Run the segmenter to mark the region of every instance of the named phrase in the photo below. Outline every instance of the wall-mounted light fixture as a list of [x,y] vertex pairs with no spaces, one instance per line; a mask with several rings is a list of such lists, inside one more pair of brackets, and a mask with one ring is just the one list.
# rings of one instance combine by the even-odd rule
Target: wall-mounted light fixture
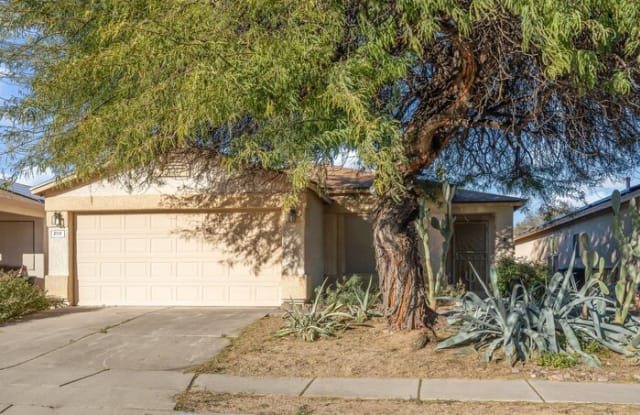
[[63,228],[64,226],[64,219],[61,213],[59,212],[54,212],[52,218],[53,225],[57,227]]
[[297,221],[298,213],[296,208],[293,207],[289,209],[288,216],[288,222],[290,223],[294,223]]

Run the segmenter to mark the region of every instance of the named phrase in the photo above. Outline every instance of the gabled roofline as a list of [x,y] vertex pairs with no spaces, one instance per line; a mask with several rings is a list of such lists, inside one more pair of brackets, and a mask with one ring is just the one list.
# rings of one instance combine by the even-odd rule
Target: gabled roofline
[[[584,218],[592,216],[611,208],[611,196],[608,196],[566,214],[553,219],[526,231],[526,232],[518,235],[514,238],[514,242],[516,242],[528,239],[539,234],[545,233],[557,228]],[[640,196],[640,184],[631,187],[620,192],[622,204],[628,203],[631,199]]]
[[[29,187],[29,186],[16,182],[13,183],[0,180],[0,189],[18,197],[40,204],[44,204],[44,199],[41,197],[34,194]],[[7,187],[3,186],[7,185]]]
[[[330,201],[332,196],[341,196],[361,194],[372,195],[370,190],[373,179],[373,173],[349,168],[339,168],[331,166],[331,170],[348,176],[342,178],[347,180],[347,185],[334,183],[332,187],[327,187],[323,193],[317,178],[311,177],[308,189],[315,193],[325,202]],[[517,209],[527,204],[527,199],[464,189],[458,189],[461,195],[457,201],[455,194],[453,203],[457,205],[468,204],[483,204],[487,203],[509,205]],[[30,189],[33,194],[45,197],[47,193],[68,190],[99,180],[98,176],[81,179],[76,175],[72,174],[60,179],[54,178],[34,186]],[[425,184],[437,185],[439,183],[424,181]],[[354,176],[348,178],[350,174]]]
[[96,178],[80,180],[74,173],[70,175],[62,178],[61,179],[55,178],[50,179],[42,183],[33,186],[30,189],[33,194],[45,197],[45,194],[50,191],[60,190],[66,186],[69,186],[69,188],[76,186],[80,186],[88,183],[96,179]]

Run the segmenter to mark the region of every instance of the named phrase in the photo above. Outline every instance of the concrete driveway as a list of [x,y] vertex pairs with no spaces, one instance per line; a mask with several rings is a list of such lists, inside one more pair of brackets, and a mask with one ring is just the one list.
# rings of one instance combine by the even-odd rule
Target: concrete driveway
[[172,413],[174,394],[187,388],[193,378],[191,374],[183,373],[185,369],[204,362],[221,350],[245,326],[273,310],[267,309],[211,308],[160,308],[115,307],[111,308],[72,308],[52,313],[45,313],[29,320],[0,327],[0,414],[112,414],[117,413],[138,414]]

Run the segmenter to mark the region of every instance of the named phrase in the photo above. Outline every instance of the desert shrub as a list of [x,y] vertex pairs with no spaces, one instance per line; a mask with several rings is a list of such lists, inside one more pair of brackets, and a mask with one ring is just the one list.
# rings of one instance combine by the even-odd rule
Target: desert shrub
[[353,275],[349,277],[344,276],[338,279],[335,284],[329,285],[326,282],[315,290],[315,294],[319,299],[320,303],[326,305],[343,305],[345,309],[357,322],[361,323],[366,321],[373,317],[382,315],[379,309],[381,295],[377,286],[377,284],[372,276],[367,278],[357,275]]
[[547,353],[574,355],[590,366],[599,366],[599,361],[593,352],[581,346],[594,341],[611,351],[629,356],[638,356],[640,352],[640,319],[631,316],[623,325],[615,324],[615,303],[602,293],[598,281],[592,278],[578,290],[571,265],[565,274],[555,273],[542,288],[544,293],[540,296],[533,296],[532,291],[519,284],[514,285],[508,297],[504,298],[499,288],[497,272],[492,269],[490,273],[490,288],[476,275],[486,294],[485,299],[472,292],[465,293],[460,306],[447,313],[449,323],[458,329],[457,333],[439,343],[436,349],[443,349],[471,344],[480,351],[483,360],[491,361],[499,350],[510,364]]
[[608,358],[611,354],[610,350],[595,340],[591,340],[584,343],[583,342],[582,347],[584,351],[590,354],[600,357]]
[[380,298],[379,290],[374,285],[373,278],[369,278],[366,288],[363,288],[363,281],[361,277],[353,276],[349,278],[344,277],[336,282],[335,286],[326,288],[327,280],[315,290],[314,302],[309,306],[292,302],[289,310],[285,311],[284,318],[285,322],[282,328],[276,331],[275,336],[295,335],[306,341],[314,341],[321,337],[334,337],[339,331],[349,328],[350,324],[361,324],[373,317],[381,315],[379,308]]
[[279,337],[293,335],[300,337],[302,340],[311,342],[316,340],[321,337],[333,337],[340,331],[348,328],[349,321],[353,319],[352,315],[343,311],[344,305],[337,302],[326,305],[321,303],[321,299],[325,284],[323,284],[317,291],[313,302],[309,308],[303,304],[298,304],[291,301],[291,309],[285,311],[283,318],[285,321],[284,326],[275,332],[275,335]]
[[516,284],[520,284],[527,288],[532,288],[536,286],[541,286],[545,285],[548,277],[546,266],[528,262],[511,257],[505,257],[498,260],[496,264],[496,271],[498,279],[498,287],[502,293],[506,293],[511,292],[513,288]]
[[315,288],[315,295],[320,297],[319,300],[322,304],[334,304],[338,303],[343,305],[358,304],[360,298],[364,296],[368,289],[371,296],[379,298],[379,291],[375,282],[373,276],[365,277],[357,275],[339,277],[333,284],[329,284],[327,280],[319,287]]
[[540,366],[554,368],[568,368],[576,366],[579,362],[575,355],[571,354],[561,353],[544,352],[536,359],[536,363]]
[[28,279],[22,277],[16,272],[5,272],[0,275],[0,322],[4,322],[13,319],[35,312],[58,306],[62,304],[62,300],[54,297],[50,297],[41,289],[30,284]]

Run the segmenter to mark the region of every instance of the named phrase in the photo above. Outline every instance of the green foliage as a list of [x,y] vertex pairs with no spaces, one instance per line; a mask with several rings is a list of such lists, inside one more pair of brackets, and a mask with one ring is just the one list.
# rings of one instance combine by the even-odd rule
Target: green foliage
[[557,200],[552,202],[544,204],[537,209],[528,212],[522,221],[515,226],[514,233],[517,235],[526,233],[529,230],[557,217],[568,213],[576,209],[575,204],[564,200]]
[[575,355],[564,353],[559,353],[543,352],[536,360],[536,364],[540,366],[554,368],[570,368],[575,366],[579,363],[579,359]]
[[573,260],[565,275],[558,273],[552,276],[544,287],[544,294],[538,298],[520,284],[514,286],[509,297],[504,299],[499,289],[497,273],[492,269],[489,287],[476,275],[486,294],[485,299],[469,291],[463,298],[462,305],[448,314],[450,324],[458,326],[459,332],[438,344],[437,350],[471,344],[481,351],[483,360],[490,361],[499,349],[508,363],[512,364],[519,360],[528,360],[533,356],[549,353],[579,356],[585,364],[599,366],[598,358],[581,346],[594,340],[609,350],[629,356],[637,356],[640,351],[640,320],[632,316],[623,326],[614,324],[615,311],[610,299],[601,293],[597,279],[589,279],[582,288],[578,289],[573,276]]
[[57,298],[47,296],[43,290],[30,284],[27,279],[19,276],[15,273],[4,273],[0,275],[0,322],[8,321],[35,312],[44,310],[62,305],[62,301]]
[[545,266],[524,261],[511,257],[503,257],[498,260],[496,264],[496,271],[498,279],[497,284],[501,293],[511,292],[514,286],[520,284],[528,289],[538,286],[545,286],[547,279],[547,271]]
[[623,324],[626,322],[630,306],[637,292],[640,281],[640,209],[638,206],[638,201],[634,198],[629,201],[627,214],[631,229],[626,232],[624,223],[625,219],[621,213],[621,194],[616,190],[612,195],[612,207],[614,211],[613,224],[613,230],[614,236],[618,244],[618,249],[620,257],[617,267],[619,275],[618,280],[615,286],[616,308],[616,323]]
[[606,358],[610,357],[611,353],[608,349],[601,344],[595,340],[591,340],[586,343],[583,343],[582,346],[583,350],[587,353],[599,357]]
[[285,325],[274,333],[279,337],[293,335],[300,337],[305,341],[312,342],[322,337],[333,337],[340,331],[348,328],[348,323],[352,318],[351,314],[340,311],[345,307],[342,304],[336,303],[325,305],[320,304],[321,294],[324,283],[319,293],[316,294],[314,301],[308,310],[305,305],[292,302],[290,305],[291,309],[286,311],[283,317],[285,321]]
[[380,298],[380,293],[373,285],[373,277],[369,278],[365,289],[363,277],[355,275],[348,278],[344,277],[337,281],[334,287],[325,287],[326,281],[315,290],[314,300],[310,307],[292,302],[290,305],[291,309],[284,313],[285,326],[275,332],[276,336],[296,335],[306,341],[312,342],[321,337],[334,337],[339,331],[347,329],[352,323],[361,324],[372,318],[381,315],[379,308]]
[[[615,123],[635,111],[635,105],[610,99],[610,95],[637,97],[637,65],[640,48],[639,9],[634,0],[610,2],[582,1],[478,0],[463,2],[451,0],[353,1],[176,1],[154,0],[144,2],[113,0],[99,2],[53,1],[35,6],[28,0],[10,0],[0,3],[0,65],[4,77],[18,83],[24,93],[2,104],[0,118],[8,119],[4,136],[11,172],[36,169],[62,175],[72,172],[81,178],[139,170],[151,175],[162,173],[162,158],[189,148],[203,157],[223,153],[229,169],[256,165],[288,171],[296,193],[307,184],[310,165],[331,160],[341,151],[354,150],[365,167],[376,168],[376,193],[403,187],[399,166],[414,163],[411,132],[428,130],[429,121],[440,121],[455,138],[493,135],[507,130],[519,147],[533,144],[525,139],[530,134],[574,141],[601,124],[620,129],[634,122]],[[455,103],[448,91],[460,91],[460,52],[467,42],[474,53],[475,84],[459,118],[443,102]],[[593,118],[549,115],[570,110],[592,91],[594,99],[605,94],[606,102],[584,101]],[[525,174],[526,169],[512,169],[508,175],[490,175],[508,186],[519,186],[511,173]],[[485,167],[493,163],[526,163],[526,157],[488,157]],[[559,169],[536,165],[536,173],[572,173],[573,163]],[[444,73],[445,83],[435,85],[426,72]],[[485,107],[508,112],[482,118]],[[569,118],[588,123],[592,128],[573,128]],[[623,167],[624,157],[602,158]],[[423,155],[426,169],[433,158],[427,148]],[[612,103],[604,121],[598,109]],[[545,189],[528,175],[530,188]],[[483,175],[461,168],[462,176]],[[426,105],[413,113],[415,103],[425,101]],[[528,105],[513,104],[529,96]],[[573,176],[584,183],[594,177]],[[501,31],[482,36],[496,26]],[[540,111],[552,104],[556,111]],[[580,147],[571,154],[588,153]],[[605,154],[607,145],[597,145]]]
[[323,285],[315,290],[316,296],[323,305],[344,306],[349,314],[359,323],[365,322],[373,317],[377,317],[381,315],[379,308],[380,302],[380,293],[377,287],[374,283],[374,277],[364,278],[357,275],[353,275],[350,277],[343,276],[332,286],[327,286]]

